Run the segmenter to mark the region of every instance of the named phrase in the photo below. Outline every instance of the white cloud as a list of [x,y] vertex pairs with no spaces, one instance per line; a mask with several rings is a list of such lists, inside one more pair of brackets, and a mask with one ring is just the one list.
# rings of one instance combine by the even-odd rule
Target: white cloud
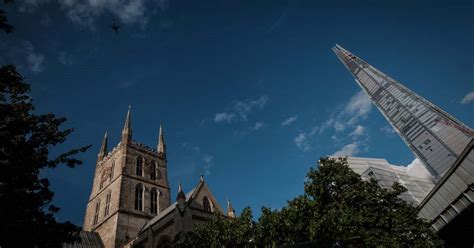
[[316,132],[320,129],[318,128],[320,127],[316,126],[312,128],[308,135],[309,136],[314,136],[312,135],[316,134]]
[[256,99],[250,99],[239,101],[236,102],[234,106],[234,111],[240,115],[240,116],[243,120],[247,120],[248,114],[249,114],[256,109],[258,110],[262,110],[265,106],[267,104],[268,98],[267,96],[262,96]]
[[[155,13],[157,9],[165,12],[169,5],[168,0],[58,0],[59,4],[62,10],[66,12],[67,17],[73,22],[80,25],[94,29],[94,24],[96,19],[101,16],[116,16],[121,23],[130,24],[138,23],[142,25],[146,24],[150,14]],[[27,0],[28,4],[23,4],[30,9],[34,9],[41,3],[47,2],[50,0]]]
[[338,151],[333,154],[332,156],[352,156],[357,155],[360,151],[360,143],[356,142],[354,142],[349,144],[348,144],[343,147]]
[[202,157],[202,160],[204,163],[202,168],[204,172],[204,175],[208,176],[212,173],[211,172],[210,170],[213,164],[214,158],[213,156],[208,154],[204,154]]
[[44,69],[44,55],[41,54],[36,52],[35,49],[31,43],[27,41],[24,44],[25,49],[26,53],[26,62],[29,69],[34,72],[42,72]]
[[221,112],[223,113],[217,113],[214,118],[214,122],[218,123],[225,122],[229,123],[233,121],[235,117],[235,114],[233,113]]
[[49,1],[49,0],[22,0],[19,8],[20,12],[28,12],[30,13],[33,12],[39,5],[50,2]]
[[[218,113],[214,116],[214,122],[217,123],[224,123],[222,122],[230,123],[234,121],[244,121],[244,122],[248,121],[248,116],[253,112],[257,110],[263,110],[268,101],[268,96],[262,96],[255,99],[249,99],[236,101],[233,105],[231,111],[224,112]],[[263,122],[259,122],[251,129],[258,130],[263,126]]]
[[293,116],[291,117],[290,117],[282,122],[281,125],[282,126],[288,126],[295,122],[297,120],[297,116]]
[[297,147],[303,151],[307,151],[311,148],[308,143],[307,136],[305,133],[299,133],[294,139],[294,141]]
[[461,102],[463,104],[467,104],[473,101],[474,101],[474,91],[469,93],[465,96],[464,96]]
[[391,126],[390,125],[386,125],[380,129],[381,132],[386,134],[390,136],[390,135],[394,135],[396,133],[395,129]]
[[358,126],[354,129],[354,131],[349,134],[349,136],[354,137],[359,137],[365,134],[365,127],[360,125],[356,125]]
[[253,128],[253,130],[256,130],[254,131],[261,129],[264,125],[264,123],[262,122],[256,122]]
[[67,53],[64,51],[60,51],[58,54],[58,60],[61,64],[66,65],[71,65],[73,63],[73,59],[71,54]]
[[348,126],[352,126],[357,124],[361,119],[365,119],[371,111],[372,105],[371,101],[362,90],[353,95],[350,99],[344,106],[342,110],[338,110],[331,114],[330,118],[323,123],[319,130],[319,134],[331,127],[337,132],[342,132],[346,130]]
[[345,112],[351,115],[353,115],[352,118],[364,118],[368,115],[371,110],[372,104],[371,100],[367,97],[366,93],[362,91],[359,91],[358,93],[351,97],[350,101],[348,103],[345,108]]
[[428,179],[432,180],[433,178],[424,165],[418,158],[415,158],[406,168],[408,176],[409,175],[413,177]]

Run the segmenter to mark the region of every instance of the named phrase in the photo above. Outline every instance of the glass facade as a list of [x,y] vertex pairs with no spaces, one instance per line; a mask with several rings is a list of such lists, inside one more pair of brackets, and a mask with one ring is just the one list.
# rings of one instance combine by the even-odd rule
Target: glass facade
[[338,45],[336,45],[333,50],[341,61],[352,74],[359,85],[377,107],[414,153],[423,163],[436,180],[440,179],[456,160],[461,153],[467,146],[469,142],[473,137],[473,131],[465,125],[439,108],[380,71],[345,49]]

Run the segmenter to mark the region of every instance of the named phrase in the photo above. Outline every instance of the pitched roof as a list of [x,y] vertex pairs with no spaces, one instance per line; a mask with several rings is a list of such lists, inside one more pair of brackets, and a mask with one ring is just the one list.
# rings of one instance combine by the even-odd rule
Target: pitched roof
[[[139,234],[146,230],[150,227],[159,222],[159,221],[177,208],[177,202],[175,202],[162,211],[156,216],[150,220],[143,226],[139,232]],[[197,185],[190,191],[186,194],[186,201],[185,208],[189,206],[191,202],[195,199],[203,187],[206,187],[212,198],[216,199],[215,198],[206,185],[203,179],[201,179]],[[223,209],[216,203],[215,207],[219,212],[223,213]]]
[[[139,232],[140,233],[145,230],[149,228],[151,226],[156,223],[165,216],[176,209],[177,203],[177,202],[172,203],[172,204],[162,211],[156,216],[150,220],[143,226]],[[202,184],[201,181],[198,185],[189,192],[186,195],[186,200],[187,202],[191,200],[195,194],[195,193],[197,190],[197,188]]]

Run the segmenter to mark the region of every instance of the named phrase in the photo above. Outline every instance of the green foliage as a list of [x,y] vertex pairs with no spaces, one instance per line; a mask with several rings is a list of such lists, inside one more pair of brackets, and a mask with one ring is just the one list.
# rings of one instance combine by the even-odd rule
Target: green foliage
[[313,168],[309,171],[304,185],[305,194],[289,201],[287,205],[280,210],[273,210],[263,207],[261,216],[256,224],[252,222],[250,209],[246,208],[240,217],[234,219],[216,215],[208,222],[200,226],[192,233],[186,235],[185,247],[279,247],[285,245],[290,245],[311,241],[322,247],[357,247],[361,246],[378,247],[435,247],[441,245],[439,238],[431,230],[428,223],[418,218],[416,209],[397,197],[407,189],[397,183],[389,189],[383,188],[374,180],[365,181],[349,168],[345,159],[322,158],[317,169]]
[[89,149],[84,147],[66,152],[53,159],[49,158],[49,149],[64,142],[73,129],[60,130],[60,125],[67,119],[63,118],[56,118],[52,113],[37,115],[33,113],[34,107],[29,93],[30,87],[12,65],[0,67],[0,200],[1,204],[0,219],[0,247],[58,247],[61,243],[76,240],[74,235],[81,229],[69,222],[61,223],[57,222],[54,216],[60,209],[51,204],[54,193],[49,190],[49,180],[40,176],[41,169],[54,168],[61,164],[65,164],[70,167],[83,163],[72,156]]
[[175,245],[178,247],[209,247],[213,248],[220,247],[252,247],[254,228],[255,230],[255,224],[252,219],[252,213],[250,208],[245,208],[239,218],[231,218],[218,214],[214,214],[210,220],[200,225],[191,233],[185,233],[184,242]]
[[[14,31],[14,27],[10,24],[9,25],[8,19],[4,10],[0,9],[0,30],[2,30],[6,33],[11,33]],[[12,0],[4,0],[4,4],[12,3],[14,1]]]

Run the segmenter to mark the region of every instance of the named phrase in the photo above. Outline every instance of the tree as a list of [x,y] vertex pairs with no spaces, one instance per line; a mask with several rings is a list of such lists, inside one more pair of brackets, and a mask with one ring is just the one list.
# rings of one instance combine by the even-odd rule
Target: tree
[[[4,31],[6,33],[10,33],[14,31],[14,27],[10,24],[9,25],[8,19],[4,10],[0,9],[0,29]],[[4,0],[4,4],[7,4],[13,2],[13,0]]]
[[205,248],[209,247],[213,248],[222,247],[253,247],[253,237],[255,225],[252,219],[252,214],[251,209],[247,207],[242,212],[241,217],[232,218],[216,213],[206,222],[196,227],[194,231],[189,233],[184,234],[184,241],[175,245],[177,247],[200,247]]
[[440,245],[438,236],[430,229],[429,224],[417,216],[417,209],[399,198],[400,194],[407,190],[397,183],[390,188],[383,188],[374,180],[365,181],[348,167],[346,159],[325,158],[320,160],[318,169],[310,168],[305,185],[305,193],[315,204],[313,209],[309,227],[310,239],[325,245],[343,244],[344,246],[360,244],[367,246],[390,246],[417,247],[421,246],[430,247]]
[[[304,244],[321,247],[358,247],[362,246],[403,247],[432,247],[441,245],[439,238],[430,228],[428,223],[417,217],[417,209],[397,197],[407,189],[396,183],[389,189],[383,188],[374,180],[365,181],[348,167],[346,159],[321,158],[317,169],[313,168],[308,172],[305,184],[305,193],[288,202],[281,210],[273,210],[263,207],[262,214],[253,228],[248,228],[246,232],[237,231],[243,227],[230,222],[239,220],[242,216],[232,220],[217,216],[212,220],[199,227],[196,232],[188,235],[187,245],[196,247],[217,245],[219,247],[237,247],[233,240],[253,240],[240,246],[255,247],[278,247],[287,245]],[[244,223],[248,222],[248,215],[244,215]]]
[[75,240],[80,229],[76,226],[69,222],[61,223],[56,220],[54,214],[60,210],[51,203],[54,194],[49,189],[49,180],[40,176],[40,172],[46,168],[54,168],[63,164],[72,167],[83,163],[72,156],[87,150],[89,146],[74,149],[62,154],[55,158],[50,158],[49,149],[64,142],[73,129],[61,129],[61,125],[67,119],[57,117],[52,113],[38,115],[34,113],[35,109],[29,94],[30,86],[24,82],[24,78],[18,73],[13,65],[0,67],[0,200],[1,204],[0,217],[0,247],[59,247],[61,243]]

